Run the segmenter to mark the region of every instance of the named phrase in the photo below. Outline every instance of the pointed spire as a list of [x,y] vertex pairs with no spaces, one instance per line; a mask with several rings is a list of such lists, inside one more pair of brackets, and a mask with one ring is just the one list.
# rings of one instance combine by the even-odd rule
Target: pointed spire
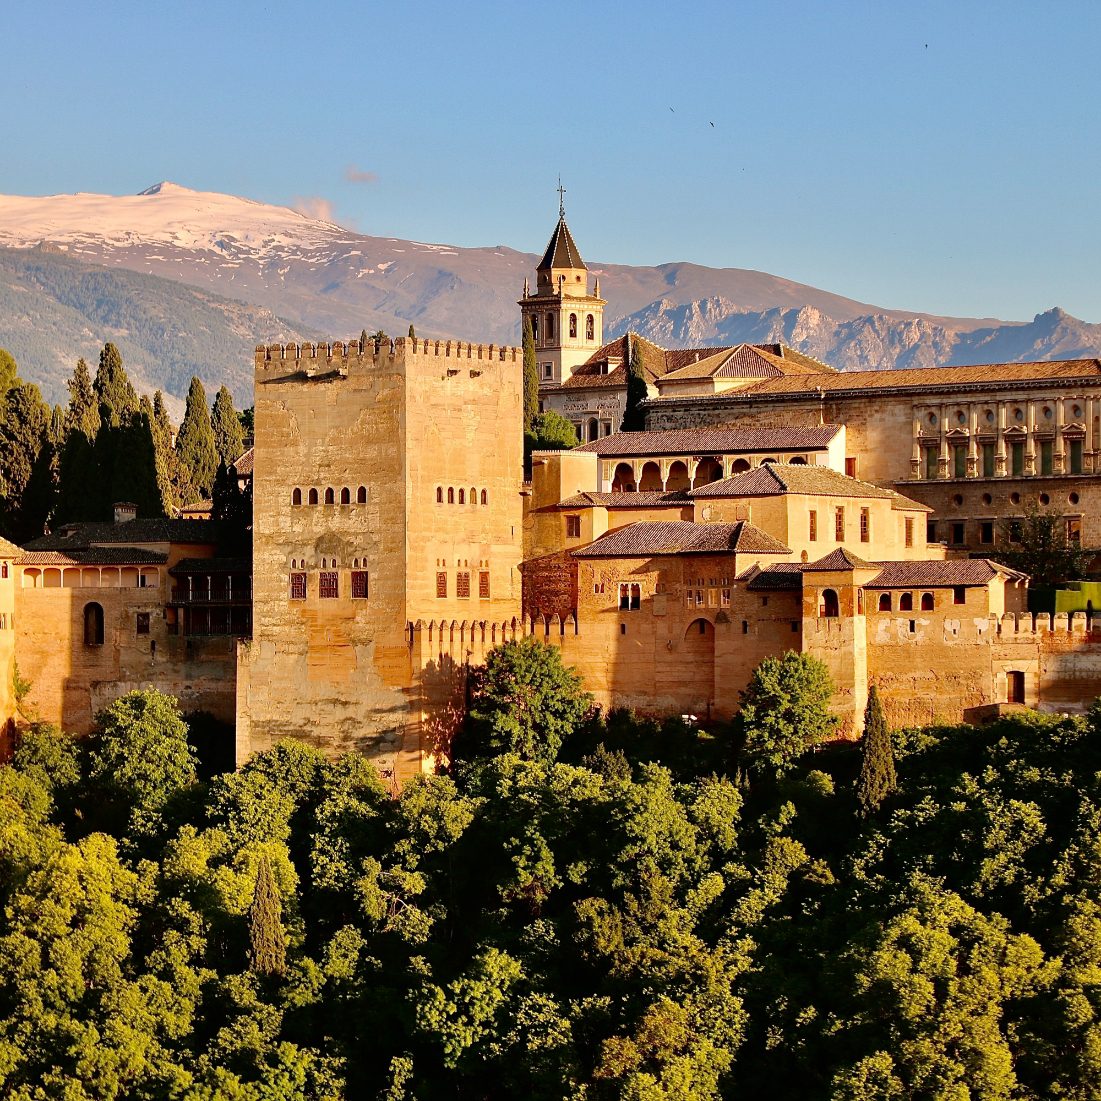
[[523,297],[527,298],[530,296],[529,279],[527,276],[524,280],[523,293]]
[[596,276],[594,286],[594,297],[600,298],[600,285],[599,276]]

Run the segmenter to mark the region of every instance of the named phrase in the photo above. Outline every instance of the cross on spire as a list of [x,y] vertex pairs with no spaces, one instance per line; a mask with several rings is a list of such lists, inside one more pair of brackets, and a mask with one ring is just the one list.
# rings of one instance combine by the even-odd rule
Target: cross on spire
[[557,190],[560,196],[560,218],[564,218],[564,199],[565,189],[561,183],[561,178],[559,175],[558,180],[558,186]]

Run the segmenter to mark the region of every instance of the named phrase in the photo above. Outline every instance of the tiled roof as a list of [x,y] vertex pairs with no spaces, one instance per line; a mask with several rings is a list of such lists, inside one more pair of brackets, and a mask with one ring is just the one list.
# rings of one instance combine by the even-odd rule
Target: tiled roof
[[824,496],[891,499],[895,508],[919,511],[933,511],[891,490],[847,476],[827,467],[802,464],[775,464],[767,463],[752,470],[710,483],[689,491],[692,498],[749,497],[775,496],[791,493]]
[[761,566],[756,564],[738,576],[736,580],[746,584],[747,591],[800,591],[802,586],[802,563],[782,562]]
[[173,575],[183,575],[191,573],[213,574],[218,573],[251,573],[252,565],[251,559],[244,557],[212,557],[210,558],[185,558],[177,562],[168,572]]
[[153,519],[136,519],[119,523],[85,523],[76,525],[70,534],[59,532],[35,539],[27,545],[27,550],[69,550],[86,548],[95,544],[134,546],[149,543],[213,544],[218,540],[219,525],[214,521],[157,518]]
[[829,369],[824,365],[802,356],[789,358],[789,350],[782,345],[762,345],[742,344],[732,349],[725,349],[719,354],[668,372],[661,381],[678,381],[711,377],[760,379],[773,378],[791,374],[801,375],[816,374]]
[[703,524],[669,521],[638,521],[606,534],[589,545],[572,552],[575,557],[615,557],[688,553],[791,553],[790,549],[771,536],[745,521],[729,524]]
[[536,271],[548,270],[552,268],[566,268],[587,270],[563,216],[561,215]]
[[45,550],[28,550],[19,557],[18,564],[26,566],[56,565],[63,566],[130,565],[146,565],[163,564],[167,559],[166,554],[128,547],[92,547],[85,549],[77,549],[69,551]]
[[1101,359],[1090,358],[1058,361],[990,364],[986,365],[841,372],[832,371],[808,374],[787,374],[753,383],[721,398],[731,401],[751,400],[772,395],[796,395],[812,397],[819,392],[857,392],[869,390],[912,389],[947,390],[969,385],[1057,380],[1076,378],[1096,379],[1101,377]]
[[613,493],[586,491],[559,502],[557,507],[566,509],[591,507],[595,505],[607,508],[635,509],[658,507],[684,507],[692,504],[685,491],[650,491]]
[[1002,575],[1013,578],[1025,577],[1018,572],[986,559],[965,559],[961,560],[921,561],[898,561],[877,563],[881,572],[864,587],[878,589],[929,587],[972,587],[985,586],[995,576]]
[[201,518],[208,518],[213,508],[213,501],[209,499],[204,499],[179,508],[179,516],[182,519]]
[[252,476],[254,468],[254,448],[249,448],[232,464],[234,469],[239,477]]
[[14,558],[18,557],[23,553],[22,548],[0,536],[0,558]]
[[821,572],[844,571],[856,569],[876,569],[878,565],[866,561],[845,548],[841,546],[822,558],[810,563],[801,564],[803,572]]
[[759,451],[799,451],[825,448],[841,429],[838,424],[809,428],[708,428],[677,430],[618,432],[580,446],[574,450],[596,453],[605,457],[743,453]]

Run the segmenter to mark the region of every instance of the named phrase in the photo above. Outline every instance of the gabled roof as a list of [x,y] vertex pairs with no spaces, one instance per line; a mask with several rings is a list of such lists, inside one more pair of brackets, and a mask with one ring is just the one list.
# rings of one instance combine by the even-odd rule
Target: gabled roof
[[245,477],[253,475],[254,465],[254,448],[250,447],[232,463],[233,468],[239,477]]
[[847,476],[827,467],[802,464],[766,463],[752,470],[701,486],[688,492],[692,498],[737,498],[777,496],[789,493],[823,496],[834,496],[854,498],[875,498],[892,500],[893,508],[929,512],[933,510],[888,489]]
[[572,552],[575,557],[591,558],[610,557],[636,557],[648,555],[668,555],[686,553],[729,553],[734,552],[788,554],[791,550],[771,536],[745,521],[728,524],[703,524],[669,521],[637,521],[606,534],[589,545]]
[[213,544],[217,542],[220,527],[215,521],[150,518],[129,520],[121,523],[92,522],[75,525],[72,529],[40,537],[27,544],[26,550],[63,550],[83,549],[98,544],[132,546],[153,543]]
[[765,451],[779,452],[824,449],[841,430],[839,424],[808,428],[708,428],[677,430],[617,432],[573,449],[584,452],[594,452],[603,457],[635,457],[669,455],[720,454]]
[[662,381],[682,381],[703,378],[736,378],[759,379],[773,378],[791,374],[800,375],[816,374],[831,370],[826,365],[802,356],[788,355],[790,350],[781,345],[768,346],[747,344],[741,344],[732,349],[724,349],[722,353],[670,371],[663,377]]
[[18,558],[23,552],[20,547],[4,538],[0,536],[0,558]]
[[877,565],[866,561],[845,548],[841,546],[822,558],[813,562],[801,564],[803,572],[822,572],[845,571],[857,569],[876,569]]
[[564,509],[598,506],[608,508],[638,509],[658,507],[682,507],[690,506],[691,502],[685,491],[652,491],[608,493],[604,492],[584,491],[561,501],[556,507]]
[[801,591],[803,563],[794,562],[781,562],[763,566],[755,564],[738,576],[735,580],[745,584],[748,591]]
[[107,547],[94,547],[67,551],[49,550],[26,550],[17,561],[24,566],[48,566],[156,565],[165,563],[168,557],[164,554],[137,548],[111,546]]
[[564,216],[560,216],[559,220],[549,242],[542,259],[537,268],[537,272],[556,268],[587,270],[566,223]]
[[871,589],[958,587],[985,587],[991,579],[999,575],[1013,580],[1025,578],[1024,574],[988,559],[967,559],[963,560],[917,561],[897,561],[876,563],[881,568],[879,574],[864,586]]

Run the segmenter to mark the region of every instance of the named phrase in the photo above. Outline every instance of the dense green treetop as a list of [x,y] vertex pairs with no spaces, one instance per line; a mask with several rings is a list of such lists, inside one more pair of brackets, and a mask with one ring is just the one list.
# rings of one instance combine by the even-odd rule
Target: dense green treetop
[[216,454],[219,460],[229,467],[241,456],[245,449],[243,432],[240,420],[234,409],[232,396],[228,388],[222,385],[215,398],[211,420]]
[[115,427],[127,422],[138,409],[138,396],[124,369],[120,353],[114,343],[106,343],[100,355],[99,364],[93,385],[101,419],[105,424]]
[[184,418],[176,438],[175,449],[181,465],[197,497],[209,497],[217,467],[218,459],[208,403],[202,383],[198,378],[193,377],[188,393]]

